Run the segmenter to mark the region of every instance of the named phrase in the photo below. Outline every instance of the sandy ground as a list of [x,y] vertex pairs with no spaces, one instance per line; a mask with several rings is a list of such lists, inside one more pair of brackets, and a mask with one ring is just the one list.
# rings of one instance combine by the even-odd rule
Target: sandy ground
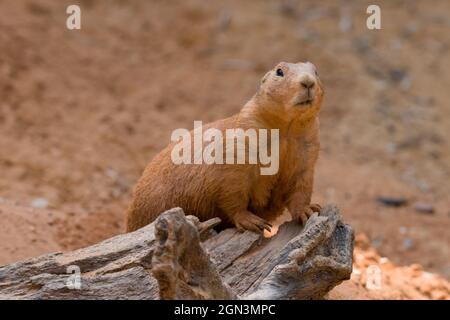
[[[450,33],[450,3],[446,1],[379,1],[382,8],[382,31],[368,31],[365,26],[367,1],[202,1],[198,0],[148,1],[79,1],[82,11],[82,31],[70,31],[65,28],[65,8],[74,1],[0,1],[0,202],[0,264],[55,250],[68,250],[88,245],[123,231],[124,211],[130,199],[131,189],[148,161],[169,142],[172,130],[182,127],[191,129],[195,120],[212,121],[235,113],[251,97],[264,73],[279,61],[313,61],[327,90],[321,116],[321,153],[316,175],[314,201],[322,203],[338,203],[347,221],[353,225],[358,233],[366,235],[368,244],[397,265],[419,264],[425,270],[450,279],[450,151],[448,138],[450,131]],[[382,206],[375,199],[380,196],[405,197],[409,202],[399,209]],[[417,201],[432,205],[435,213],[425,214],[413,209]]]

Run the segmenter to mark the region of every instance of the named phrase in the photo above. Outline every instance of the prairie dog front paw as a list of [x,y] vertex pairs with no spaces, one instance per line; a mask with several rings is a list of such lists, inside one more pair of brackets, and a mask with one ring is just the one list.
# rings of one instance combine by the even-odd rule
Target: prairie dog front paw
[[296,219],[300,220],[301,224],[304,225],[305,225],[310,216],[314,214],[316,212],[320,212],[321,208],[322,209],[320,205],[318,204],[310,204],[305,206],[296,213],[293,218]]
[[252,231],[258,233],[264,232],[264,230],[271,231],[272,225],[263,219],[259,217],[248,211],[244,211],[236,214],[233,219],[234,223],[238,230],[243,231],[247,230]]

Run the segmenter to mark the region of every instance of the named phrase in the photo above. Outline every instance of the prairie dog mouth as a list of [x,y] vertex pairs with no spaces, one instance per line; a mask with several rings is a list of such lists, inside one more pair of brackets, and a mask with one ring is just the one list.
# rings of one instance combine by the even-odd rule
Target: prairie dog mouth
[[294,104],[298,106],[302,106],[311,105],[314,101],[314,99],[312,98],[307,98],[305,99],[298,99],[296,103]]

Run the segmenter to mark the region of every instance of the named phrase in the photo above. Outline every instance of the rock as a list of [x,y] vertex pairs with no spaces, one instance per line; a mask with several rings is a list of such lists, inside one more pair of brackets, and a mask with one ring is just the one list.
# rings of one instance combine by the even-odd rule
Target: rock
[[401,197],[399,198],[391,197],[387,197],[381,196],[377,198],[377,202],[378,202],[383,205],[387,206],[398,207],[404,206],[407,204],[407,200],[406,199]]
[[422,213],[428,214],[432,214],[435,212],[434,207],[430,204],[421,202],[417,202],[416,204],[415,202],[414,208],[417,212]]
[[393,69],[389,70],[389,75],[392,82],[396,82],[397,83],[402,82],[406,77],[407,79],[407,74],[404,70],[397,68],[391,68]]
[[412,239],[408,238],[403,240],[403,245],[404,249],[408,250],[412,248],[414,244],[414,241]]
[[30,207],[41,209],[47,208],[49,204],[49,201],[47,199],[43,198],[37,198],[32,201],[30,205],[32,206]]
[[382,257],[379,259],[379,263],[382,264],[384,264],[389,263],[389,259],[386,257]]

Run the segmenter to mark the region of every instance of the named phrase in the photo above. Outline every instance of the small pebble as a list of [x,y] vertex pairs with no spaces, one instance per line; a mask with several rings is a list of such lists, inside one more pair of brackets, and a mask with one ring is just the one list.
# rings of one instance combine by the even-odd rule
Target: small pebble
[[407,200],[404,198],[385,197],[380,196],[380,197],[377,198],[377,201],[381,204],[386,206],[399,207],[403,206],[407,204]]
[[113,180],[116,180],[117,179],[119,175],[117,171],[113,169],[109,169],[105,170],[106,177],[107,176]]
[[403,240],[403,245],[404,249],[407,249],[408,250],[412,248],[414,243],[413,244],[413,240],[408,238]]
[[389,262],[389,259],[386,257],[381,257],[379,261],[380,264],[384,264]]
[[432,214],[435,212],[433,206],[427,203],[419,202],[414,205],[414,208],[417,212],[422,213],[428,214]]
[[353,270],[352,274],[357,275],[361,275],[361,271],[359,269],[355,268],[353,268]]
[[44,198],[36,198],[38,199],[34,199],[31,203],[31,206],[34,208],[46,208],[49,204],[48,200]]

